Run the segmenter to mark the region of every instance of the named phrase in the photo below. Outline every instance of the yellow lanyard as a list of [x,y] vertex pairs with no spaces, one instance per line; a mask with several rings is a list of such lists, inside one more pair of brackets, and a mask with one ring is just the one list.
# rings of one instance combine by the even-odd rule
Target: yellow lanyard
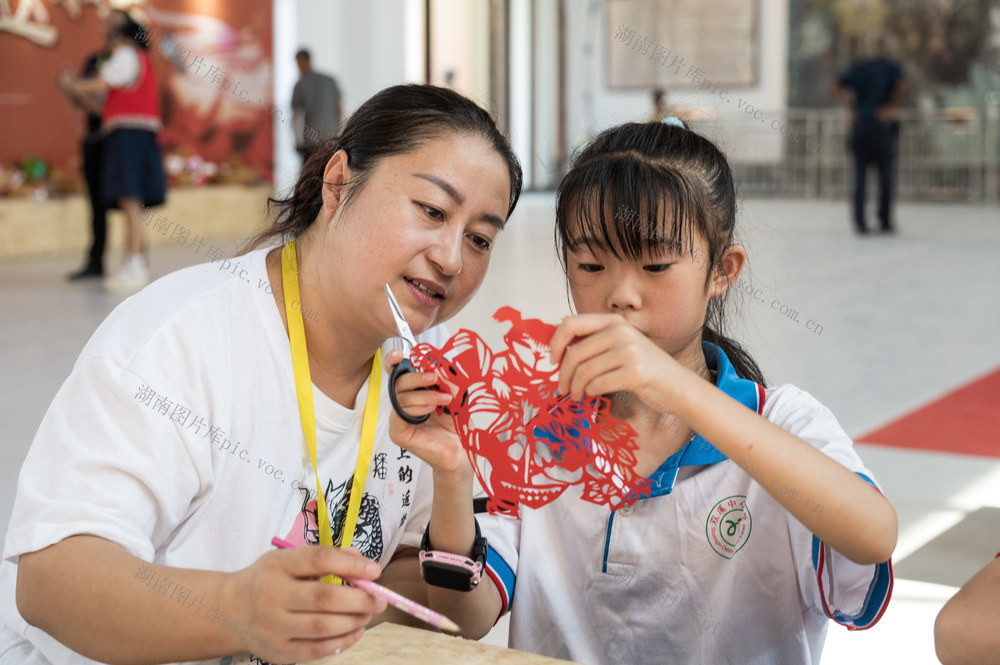
[[[285,245],[282,252],[282,284],[286,316],[288,326],[295,384],[301,421],[317,484],[317,521],[320,545],[333,546],[331,523],[318,471],[315,416],[311,381],[303,320],[300,308],[293,308],[291,303],[299,301],[298,269],[295,241],[291,240]],[[373,448],[379,405],[381,371],[380,350],[376,350],[373,360],[362,425],[361,440],[340,547],[345,549],[351,545],[359,513],[363,492]],[[330,583],[343,583],[337,576],[329,575],[322,579]]]

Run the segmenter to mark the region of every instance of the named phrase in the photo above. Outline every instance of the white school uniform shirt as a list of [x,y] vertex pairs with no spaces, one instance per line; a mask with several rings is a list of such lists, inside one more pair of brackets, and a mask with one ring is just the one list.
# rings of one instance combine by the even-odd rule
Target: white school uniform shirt
[[[519,521],[497,516],[479,517],[488,545],[487,569],[511,614],[509,643],[514,648],[591,665],[654,663],[724,665],[819,663],[829,619],[854,630],[874,626],[886,608],[892,589],[891,561],[876,565],[856,565],[815,537],[746,472],[698,435],[651,474],[651,495],[615,512],[580,499],[579,486],[570,487],[556,501],[538,509],[521,508]],[[807,393],[790,385],[765,390],[754,382],[738,377],[721,348],[703,343],[707,364],[716,374],[719,389],[866,479],[876,492],[876,484],[831,412]],[[778,484],[776,489],[819,511],[808,488]]]
[[[168,275],[122,303],[97,329],[48,409],[22,467],[0,568],[0,665],[80,665],[94,662],[64,647],[44,632],[25,623],[15,607],[17,557],[81,533],[110,539],[147,563],[128,573],[164,606],[178,604],[222,630],[238,629],[226,609],[203,602],[197,589],[186,589],[156,572],[156,565],[227,571],[241,570],[270,549],[273,535],[299,545],[318,541],[315,513],[316,481],[300,422],[288,339],[265,270],[266,248],[229,260],[199,265]],[[378,427],[352,545],[384,566],[401,546],[418,547],[429,516],[432,494],[431,470],[388,439],[388,377],[382,372]],[[352,408],[342,407],[314,387],[319,472],[338,546],[358,452],[367,381]],[[246,654],[201,661],[205,665],[230,665],[259,661]],[[448,337],[439,326],[417,337],[439,347]],[[300,303],[304,316],[317,317],[317,310]],[[383,297],[375,306],[389,308]]]

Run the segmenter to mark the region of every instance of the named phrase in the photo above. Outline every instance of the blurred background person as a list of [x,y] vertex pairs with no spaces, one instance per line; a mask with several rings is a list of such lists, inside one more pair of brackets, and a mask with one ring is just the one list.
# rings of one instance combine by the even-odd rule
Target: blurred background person
[[312,70],[310,51],[301,48],[296,54],[296,61],[301,75],[293,90],[292,103],[296,150],[301,156],[304,163],[318,148],[321,141],[337,134],[342,116],[341,94],[337,82],[330,76]]
[[121,209],[126,217],[126,249],[123,263],[119,271],[105,280],[104,287],[110,292],[124,296],[137,292],[149,282],[147,251],[140,214],[143,207],[157,206],[165,201],[166,184],[161,154],[156,141],[156,134],[162,127],[156,78],[143,36],[145,29],[123,10],[114,10],[106,18],[105,27],[112,50],[110,57],[100,69],[97,77],[86,79],[63,77],[63,87],[69,95],[98,97],[105,94],[102,113],[103,132],[101,182],[104,203],[109,207]]
[[[102,200],[101,189],[101,145],[102,133],[101,122],[102,104],[92,96],[68,94],[70,102],[85,111],[85,130],[81,145],[83,172],[88,192],[91,214],[92,241],[88,255],[82,268],[67,276],[71,281],[104,276],[103,259],[106,243],[107,217],[107,207]],[[99,69],[110,56],[110,49],[106,45],[99,50],[89,55],[80,71],[80,78],[86,80],[96,77]]]
[[661,89],[656,89],[652,91],[653,109],[648,118],[649,121],[658,122],[669,116],[665,92]]
[[831,83],[832,92],[849,112],[850,131],[848,145],[854,156],[855,176],[853,211],[856,231],[861,234],[869,232],[865,217],[866,177],[869,164],[877,167],[879,184],[878,215],[881,232],[894,232],[892,217],[892,198],[898,125],[896,118],[898,107],[908,92],[910,86],[901,65],[890,58],[886,36],[879,36],[876,41],[875,57],[858,61]]

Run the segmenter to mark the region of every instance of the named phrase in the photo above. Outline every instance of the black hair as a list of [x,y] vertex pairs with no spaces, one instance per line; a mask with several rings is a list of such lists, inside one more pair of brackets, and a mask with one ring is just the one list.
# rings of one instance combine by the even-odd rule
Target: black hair
[[[733,243],[737,207],[734,178],[726,157],[712,142],[688,128],[663,122],[623,123],[596,136],[575,159],[570,170],[558,187],[556,211],[556,242],[564,272],[568,276],[566,252],[576,237],[591,250],[593,241],[618,258],[638,259],[666,243],[678,253],[693,255],[696,231],[706,238],[708,245],[706,287],[716,271],[726,248]],[[725,327],[724,306],[731,288],[710,302],[702,329],[702,339],[721,347],[739,376],[764,384],[764,377],[757,363],[739,343],[723,334]]]
[[381,159],[418,150],[428,140],[451,134],[469,134],[481,137],[503,158],[508,168],[510,183],[510,195],[507,217],[513,212],[521,192],[522,174],[520,164],[507,139],[499,130],[491,116],[471,100],[447,88],[418,84],[406,84],[386,88],[363,103],[347,120],[339,137],[327,138],[305,163],[290,197],[268,199],[269,212],[276,213],[273,225],[251,240],[248,250],[278,238],[285,241],[298,237],[312,225],[322,208],[323,177],[326,165],[335,152],[344,149],[352,175],[340,204],[347,206],[361,190]]
[[123,16],[123,22],[116,30],[117,35],[121,36],[130,40],[139,48],[147,51],[149,45],[145,27],[134,19],[129,12],[121,9],[114,10]]
[[304,48],[301,48],[296,52],[295,57],[297,59],[303,59],[308,62],[311,61],[311,55],[310,51]]

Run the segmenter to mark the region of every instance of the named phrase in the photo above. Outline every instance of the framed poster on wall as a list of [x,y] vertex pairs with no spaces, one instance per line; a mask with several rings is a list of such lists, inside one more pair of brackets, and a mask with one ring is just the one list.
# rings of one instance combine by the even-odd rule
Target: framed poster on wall
[[756,84],[758,41],[758,0],[606,0],[606,44],[607,83],[609,88],[618,90],[689,89],[709,88],[714,85],[730,87],[746,87]]

